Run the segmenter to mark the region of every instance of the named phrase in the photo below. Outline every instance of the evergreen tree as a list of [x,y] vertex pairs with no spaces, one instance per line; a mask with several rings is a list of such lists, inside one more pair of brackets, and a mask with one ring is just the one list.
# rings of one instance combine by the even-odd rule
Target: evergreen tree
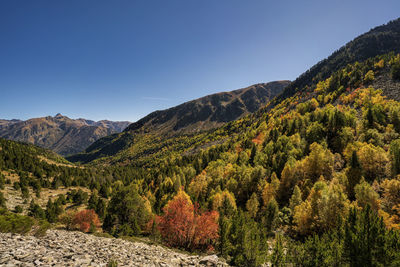
[[349,198],[350,200],[354,200],[355,199],[355,195],[354,188],[356,185],[360,183],[362,176],[362,168],[357,155],[356,151],[354,150],[350,159],[349,167],[346,172],[347,177],[348,181],[348,190],[347,188]]
[[272,199],[267,205],[262,217],[262,224],[266,233],[268,234],[272,232],[272,231],[275,227],[276,226],[279,213],[279,207],[275,199],[273,197]]
[[6,210],[6,198],[5,200],[4,196],[2,192],[0,192],[0,208],[5,208]]
[[136,234],[140,234],[146,223],[150,220],[151,212],[150,207],[146,206],[144,199],[138,194],[138,185],[132,184],[122,188],[113,195],[109,203],[107,210],[107,214],[104,220],[103,228],[108,231],[116,235]]
[[354,208],[351,210],[345,230],[344,255],[346,261],[351,267],[368,266],[392,266],[393,263],[399,259],[398,250],[400,247],[400,240],[398,234],[394,234],[392,230],[388,230],[384,224],[383,219],[379,217],[367,206],[363,211],[359,212]]
[[28,211],[28,215],[38,219],[44,219],[46,218],[46,214],[44,210],[37,204],[32,200],[29,207]]
[[286,266],[286,259],[283,247],[282,236],[279,234],[277,234],[275,240],[275,245],[271,256],[270,257],[270,261],[272,266],[275,267],[281,267]]
[[300,205],[302,201],[302,196],[300,188],[296,185],[294,188],[292,196],[289,201],[289,207],[292,213],[293,214],[294,214],[294,210],[296,206]]
[[392,159],[392,169],[393,175],[397,175],[400,174],[400,139],[399,139],[392,141],[392,142],[390,146],[390,151]]

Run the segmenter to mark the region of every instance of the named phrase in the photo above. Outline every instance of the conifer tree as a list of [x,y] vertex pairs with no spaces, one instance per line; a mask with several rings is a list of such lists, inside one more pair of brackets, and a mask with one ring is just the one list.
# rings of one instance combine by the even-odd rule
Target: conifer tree
[[347,189],[350,201],[355,199],[355,195],[354,188],[361,180],[362,176],[362,168],[357,155],[356,151],[354,150],[350,159],[349,166],[349,167],[346,172],[347,177],[348,181],[348,189]]

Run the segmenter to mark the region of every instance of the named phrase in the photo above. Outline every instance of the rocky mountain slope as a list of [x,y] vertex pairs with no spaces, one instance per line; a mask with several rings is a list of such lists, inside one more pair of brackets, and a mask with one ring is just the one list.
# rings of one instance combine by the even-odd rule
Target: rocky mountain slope
[[84,119],[71,119],[58,113],[55,117],[50,116],[39,118],[35,118],[24,121],[16,120],[0,120],[0,136],[7,139],[31,143],[46,148],[48,148],[64,156],[80,152],[98,139],[108,135],[123,131],[130,123],[126,121],[116,122],[104,120],[96,122]]
[[290,81],[273,81],[275,82],[255,84],[249,87],[228,92],[223,92],[202,97],[165,110],[153,112],[136,122],[130,125],[125,131],[143,131],[147,132],[152,131],[162,132],[173,131],[185,132],[186,133],[199,131],[217,127],[227,122],[235,120],[248,114],[256,111],[267,104],[270,100],[280,93],[286,86],[290,84]]
[[[97,141],[90,146],[82,153],[69,157],[68,160],[75,161],[88,162],[94,159],[106,156],[112,156],[126,149],[131,150],[126,154],[139,153],[148,154],[150,151],[146,148],[144,152],[139,150],[148,146],[148,141],[152,143],[151,151],[157,151],[163,148],[157,146],[158,141],[162,140],[166,140],[172,136],[180,136],[191,135],[219,127],[228,122],[236,120],[254,112],[265,106],[272,98],[281,93],[290,82],[286,80],[256,84],[249,87],[228,92],[223,92],[206,96],[165,110],[153,112],[142,119],[130,125],[121,133],[105,137]],[[143,139],[143,134],[148,134],[156,136],[164,136],[159,138]]]
[[179,253],[163,247],[154,245],[148,245],[144,243],[126,241],[121,239],[98,237],[78,232],[71,232],[60,230],[48,230],[45,238],[37,238],[33,236],[28,236],[16,235],[8,233],[0,233],[0,265],[4,266],[106,266],[112,260],[118,263],[118,266],[228,266],[225,262],[220,260],[215,255],[211,256],[192,256],[187,254]]

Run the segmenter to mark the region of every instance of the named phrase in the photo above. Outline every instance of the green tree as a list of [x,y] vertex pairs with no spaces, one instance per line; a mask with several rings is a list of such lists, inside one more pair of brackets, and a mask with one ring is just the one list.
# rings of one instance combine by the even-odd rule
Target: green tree
[[148,223],[151,217],[151,208],[147,206],[145,201],[139,194],[137,184],[133,184],[122,188],[113,194],[107,209],[107,214],[104,220],[103,228],[115,235],[127,235],[140,234],[144,228],[145,224]]
[[282,235],[278,234],[275,239],[275,245],[271,256],[270,257],[270,261],[273,267],[280,267],[287,266],[286,263],[286,259],[283,247]]
[[397,175],[400,174],[400,139],[399,139],[392,141],[392,143],[390,145],[390,151],[391,157],[392,169],[393,175]]
[[350,159],[349,166],[349,167],[346,172],[347,177],[348,181],[348,189],[347,187],[348,195],[350,200],[354,200],[355,199],[355,195],[354,188],[360,181],[362,177],[362,168],[357,155],[357,152],[354,150]]
[[400,80],[400,61],[395,63],[394,63],[391,68],[391,73],[392,79],[399,80]]
[[368,205],[363,211],[359,212],[355,208],[351,210],[345,230],[344,253],[345,260],[351,267],[366,266],[395,266],[394,263],[399,261],[399,255],[398,250],[400,247],[400,241],[398,233],[394,233],[392,230],[388,230],[384,224],[382,218],[376,215]]
[[3,192],[0,192],[0,208],[6,208],[6,199],[4,197]]
[[278,221],[279,209],[279,208],[278,204],[274,198],[272,198],[267,205],[263,214],[261,221],[266,233],[268,234],[272,232],[272,231],[275,227]]
[[293,215],[294,213],[295,207],[301,204],[302,202],[302,196],[300,188],[296,185],[294,188],[292,196],[289,201],[289,207],[292,213]]

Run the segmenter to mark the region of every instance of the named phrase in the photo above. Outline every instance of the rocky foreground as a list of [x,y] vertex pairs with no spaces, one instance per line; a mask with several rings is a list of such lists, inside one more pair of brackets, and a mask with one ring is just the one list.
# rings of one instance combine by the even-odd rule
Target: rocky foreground
[[188,255],[155,245],[148,245],[144,243],[136,242],[132,242],[120,239],[99,237],[79,232],[73,232],[61,230],[49,230],[44,238],[37,238],[33,236],[25,236],[7,233],[0,233],[0,266],[106,266],[112,260],[116,261],[119,266],[229,266],[215,255],[209,256],[198,256]]

